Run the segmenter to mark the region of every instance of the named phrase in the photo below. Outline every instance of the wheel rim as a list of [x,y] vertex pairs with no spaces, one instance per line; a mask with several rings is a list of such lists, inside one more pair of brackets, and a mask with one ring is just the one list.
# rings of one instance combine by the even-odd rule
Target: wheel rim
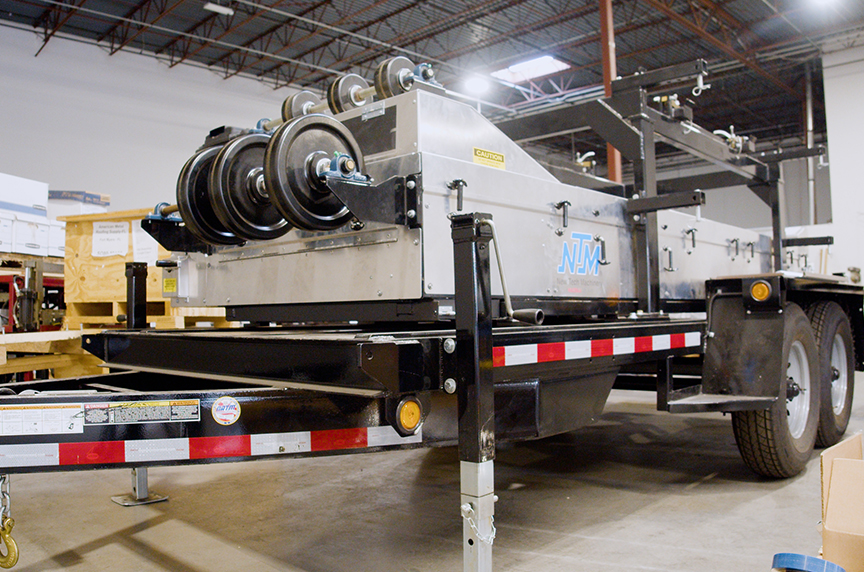
[[788,425],[791,436],[795,439],[801,438],[805,430],[810,410],[809,395],[811,385],[809,363],[804,346],[801,342],[796,340],[792,344],[789,354],[789,360],[787,366],[787,375],[788,383],[797,385],[798,389],[797,394],[786,402]]
[[844,409],[848,385],[847,353],[843,338],[838,334],[833,338],[831,353],[831,372],[832,376],[831,389],[831,398],[832,408],[835,415],[840,415]]

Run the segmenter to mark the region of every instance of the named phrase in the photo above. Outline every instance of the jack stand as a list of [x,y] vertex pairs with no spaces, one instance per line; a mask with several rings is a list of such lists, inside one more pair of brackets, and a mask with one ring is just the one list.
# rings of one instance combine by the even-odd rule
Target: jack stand
[[495,420],[493,378],[492,306],[489,255],[489,245],[492,235],[490,225],[491,215],[482,213],[451,215],[451,231],[454,244],[457,380],[461,498],[461,515],[463,519],[463,571],[468,572],[492,572],[492,545],[495,537],[494,516],[494,488]]
[[111,497],[112,501],[122,506],[135,506],[160,502],[167,501],[169,497],[150,492],[148,486],[148,470],[145,466],[138,468],[133,468],[131,472],[132,478],[132,493],[118,496]]

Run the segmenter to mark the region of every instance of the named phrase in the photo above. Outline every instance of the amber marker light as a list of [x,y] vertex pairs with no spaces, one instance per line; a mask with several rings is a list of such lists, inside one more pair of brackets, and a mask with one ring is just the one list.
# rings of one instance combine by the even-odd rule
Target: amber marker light
[[422,417],[422,412],[420,404],[415,398],[407,398],[399,404],[398,411],[398,420],[401,429],[409,433],[413,432],[419,427]]
[[750,296],[756,301],[763,302],[771,296],[772,289],[769,283],[761,280],[753,282],[750,288]]

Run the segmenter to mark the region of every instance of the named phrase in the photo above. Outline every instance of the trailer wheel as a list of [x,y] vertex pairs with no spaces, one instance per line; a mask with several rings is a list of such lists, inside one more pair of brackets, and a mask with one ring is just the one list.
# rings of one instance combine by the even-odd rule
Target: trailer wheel
[[816,444],[820,447],[829,447],[839,442],[845,432],[850,418],[854,388],[855,355],[851,328],[847,315],[837,303],[824,301],[813,305],[808,311],[819,353],[819,373],[818,382],[821,389],[821,402]]
[[782,359],[786,366],[786,374],[780,382],[781,397],[768,410],[734,412],[732,416],[733,428],[737,444],[745,463],[760,475],[776,478],[792,477],[802,471],[813,452],[819,418],[820,393],[819,388],[818,350],[809,319],[797,304],[788,304],[784,310],[784,334]]

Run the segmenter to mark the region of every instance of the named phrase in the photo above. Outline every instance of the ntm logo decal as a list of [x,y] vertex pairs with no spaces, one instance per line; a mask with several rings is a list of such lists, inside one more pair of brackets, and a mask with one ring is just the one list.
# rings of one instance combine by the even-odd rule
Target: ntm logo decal
[[590,275],[597,276],[599,272],[601,249],[599,244],[595,244],[594,238],[591,234],[571,232],[572,243],[565,241],[563,245],[562,259],[557,271],[560,274]]

